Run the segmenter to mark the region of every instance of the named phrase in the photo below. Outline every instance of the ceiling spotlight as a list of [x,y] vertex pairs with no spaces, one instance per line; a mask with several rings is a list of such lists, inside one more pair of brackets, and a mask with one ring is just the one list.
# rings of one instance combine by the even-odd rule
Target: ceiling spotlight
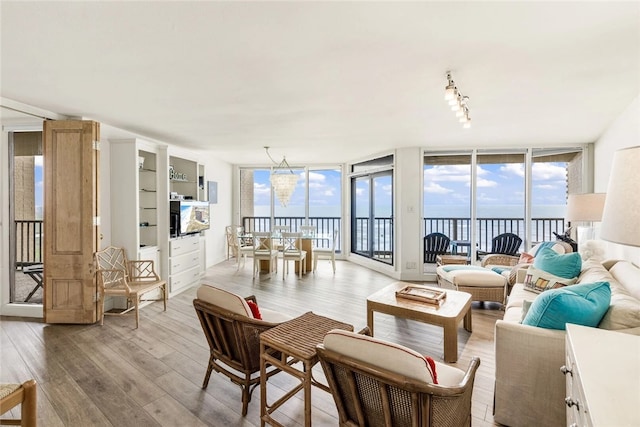
[[451,71],[447,71],[447,84],[445,87],[445,94],[444,98],[448,103],[452,111],[454,111],[456,116],[463,125],[464,128],[469,128],[470,126],[469,110],[467,104],[468,96],[464,96],[454,82]]

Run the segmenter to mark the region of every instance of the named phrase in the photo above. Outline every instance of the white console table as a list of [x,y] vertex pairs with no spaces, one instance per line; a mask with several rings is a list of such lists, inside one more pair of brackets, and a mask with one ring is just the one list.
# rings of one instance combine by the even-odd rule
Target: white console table
[[566,377],[567,393],[567,425],[575,427],[592,426],[640,426],[640,337],[613,331],[568,324],[566,338],[566,365],[561,368]]

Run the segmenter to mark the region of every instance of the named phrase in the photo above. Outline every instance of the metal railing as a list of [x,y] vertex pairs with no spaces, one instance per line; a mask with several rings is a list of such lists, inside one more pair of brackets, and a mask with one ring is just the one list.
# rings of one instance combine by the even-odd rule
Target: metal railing
[[[490,250],[492,239],[496,236],[503,233],[513,233],[525,240],[525,222],[523,218],[478,218],[476,222],[477,238],[477,249],[485,252]],[[470,218],[424,218],[424,225],[425,235],[434,232],[439,232],[445,234],[453,241],[470,241]],[[530,227],[532,243],[557,239],[552,233],[565,234],[565,218],[532,218]]]
[[42,245],[43,241],[43,220],[14,220],[14,229],[15,241],[14,252],[16,255],[16,269],[23,269],[21,267],[43,263],[43,249]]
[[[393,243],[393,219],[389,217],[376,217],[373,224],[375,236],[373,242],[369,242],[369,218],[361,217],[356,219],[356,231],[352,239],[352,247],[355,252],[365,254],[370,253],[373,258],[384,259],[392,259],[394,250]],[[485,252],[490,250],[492,239],[499,234],[510,232],[519,236],[525,241],[525,222],[523,218],[478,218],[476,222],[477,236],[477,249]],[[470,240],[470,218],[423,218],[425,235],[434,232],[440,232],[448,236],[451,240],[467,242]],[[533,218],[531,222],[531,233],[532,243],[544,241],[555,240],[553,233],[564,234],[565,230],[565,218]],[[341,217],[309,217],[309,223],[317,227],[319,233],[332,235],[334,228],[341,226]],[[243,225],[248,232],[255,231],[267,231],[271,229],[271,219],[267,217],[244,217],[242,221]],[[292,231],[299,230],[300,226],[305,225],[305,218],[299,217],[274,217],[274,225],[289,225]],[[470,247],[461,245],[460,254],[467,254]],[[339,241],[336,247],[341,248]]]
[[[309,217],[308,225],[304,217],[275,217],[273,226],[289,226],[292,232],[300,231],[303,225],[315,226],[318,235],[325,235],[330,237],[323,239],[318,239],[314,244],[320,248],[332,248],[332,243],[334,230],[341,228],[341,217]],[[260,231],[270,231],[272,226],[270,217],[242,217],[242,224],[246,232]],[[340,253],[341,249],[340,235],[338,232],[338,239],[336,243],[336,251]]]

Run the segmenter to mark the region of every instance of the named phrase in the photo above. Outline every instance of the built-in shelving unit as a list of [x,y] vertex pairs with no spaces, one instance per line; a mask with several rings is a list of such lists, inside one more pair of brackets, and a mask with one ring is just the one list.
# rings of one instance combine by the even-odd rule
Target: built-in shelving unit
[[156,154],[142,150],[138,150],[138,156],[139,168],[138,173],[139,177],[138,181],[139,193],[138,197],[139,203],[139,247],[156,246],[158,242],[158,196],[157,192],[158,184]]

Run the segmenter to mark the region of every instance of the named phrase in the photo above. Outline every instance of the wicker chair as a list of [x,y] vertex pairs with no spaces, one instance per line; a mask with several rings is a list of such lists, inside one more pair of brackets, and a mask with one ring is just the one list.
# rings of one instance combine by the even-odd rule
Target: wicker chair
[[[247,313],[239,313],[245,309],[238,310],[229,305],[229,298],[226,302],[216,296],[225,293],[229,296],[241,299],[236,295],[204,284],[198,291],[199,298],[194,299],[193,304],[210,348],[210,357],[202,388],[207,388],[211,374],[213,370],[226,376],[234,383],[240,386],[242,390],[242,416],[246,415],[249,402],[253,391],[260,383],[260,347],[259,336],[261,332],[268,330],[290,317],[282,315],[271,316],[279,320],[274,322],[255,319]],[[244,301],[252,301],[257,304],[255,296],[244,297]],[[266,319],[268,313],[276,313],[262,308],[260,310]],[[267,372],[267,378],[280,371],[273,369]],[[210,302],[213,298],[228,309]],[[208,298],[207,293],[214,296]]]
[[[326,348],[325,343],[317,346],[317,353],[321,362],[339,414],[339,425],[345,427],[359,427],[442,426],[471,426],[471,406],[473,386],[476,372],[480,362],[479,358],[473,357],[466,372],[443,364],[436,364],[443,370],[459,370],[460,382],[454,385],[439,385],[415,379],[391,370],[398,367],[398,363],[391,362],[383,366],[364,362],[354,357]],[[413,352],[405,347],[390,344],[403,350]],[[390,343],[379,340],[384,346]]]
[[0,384],[0,415],[4,414],[18,405],[21,405],[21,419],[11,419],[1,418],[0,424],[5,425],[21,425],[27,427],[36,427],[37,423],[37,401],[36,384],[35,380],[31,379],[21,384]]

